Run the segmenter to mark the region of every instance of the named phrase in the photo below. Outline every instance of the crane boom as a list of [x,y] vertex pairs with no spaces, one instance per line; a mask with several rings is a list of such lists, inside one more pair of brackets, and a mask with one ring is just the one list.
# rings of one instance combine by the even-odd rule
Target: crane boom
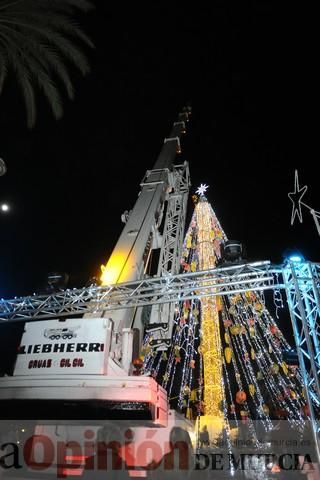
[[140,185],[141,190],[134,206],[128,217],[122,232],[106,265],[103,269],[102,281],[103,285],[113,284],[137,280],[144,275],[146,251],[151,241],[153,248],[161,245],[161,239],[159,233],[159,228],[163,211],[164,203],[168,196],[170,190],[175,188],[175,180],[173,174],[173,162],[177,153],[181,152],[180,139],[185,131],[185,125],[188,120],[191,111],[190,107],[185,107],[179,115],[179,121],[175,122],[169,137],[165,138],[163,146],[152,170],[147,171]]
[[[173,165],[176,154],[181,152],[180,138],[185,132],[187,122],[191,111],[190,107],[185,107],[174,124],[169,137],[165,138],[162,149],[152,170],[147,171],[140,185],[141,189],[137,200],[132,210],[126,219],[125,225],[117,243],[106,265],[103,269],[102,280],[103,285],[116,284],[145,278],[152,251],[159,249],[159,257],[157,269],[154,273],[160,276],[168,274],[177,274],[179,270],[179,258],[183,240],[187,201],[190,182],[188,165],[186,161],[181,165]],[[145,321],[142,308],[135,309],[124,309],[105,312],[101,312],[102,316],[107,315],[113,319],[115,332],[121,335],[125,329],[135,329],[139,334],[143,332]],[[171,303],[163,306],[153,306],[151,311],[147,312],[147,322],[152,324],[155,338],[165,338],[167,346],[171,335],[170,320],[173,315],[173,307]],[[164,343],[160,340],[159,345]]]

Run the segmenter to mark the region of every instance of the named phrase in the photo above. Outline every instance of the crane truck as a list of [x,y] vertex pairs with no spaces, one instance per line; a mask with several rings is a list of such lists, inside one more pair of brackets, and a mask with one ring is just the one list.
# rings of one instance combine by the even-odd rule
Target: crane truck
[[[88,420],[93,435],[97,434],[100,419],[125,421],[131,428],[138,419],[141,427],[140,436],[145,435],[146,427],[151,428],[149,435],[154,436],[155,429],[169,431],[173,424],[185,419],[179,419],[176,412],[170,410],[166,392],[151,375],[137,375],[134,364],[139,355],[143,335],[146,329],[152,333],[154,350],[166,350],[170,344],[175,303],[164,303],[138,307],[117,306],[116,299],[112,299],[115,309],[104,310],[103,303],[98,301],[81,316],[70,317],[63,315],[26,322],[19,347],[12,376],[5,376],[0,379],[0,394],[1,418],[33,420],[34,438],[50,438],[50,442],[75,441],[84,433],[78,425],[84,419]],[[179,273],[181,248],[183,240],[190,178],[187,162],[174,164],[175,156],[181,152],[181,137],[185,132],[191,111],[191,107],[185,107],[174,124],[170,134],[164,141],[161,151],[152,169],[147,171],[140,184],[141,189],[134,207],[123,215],[124,228],[103,271],[102,279],[103,285],[128,284],[144,279],[149,276],[166,277]],[[150,271],[151,256],[159,258]],[[67,469],[69,473],[79,474],[76,467]],[[95,294],[99,300],[99,287]],[[136,442],[140,435],[137,429]]]

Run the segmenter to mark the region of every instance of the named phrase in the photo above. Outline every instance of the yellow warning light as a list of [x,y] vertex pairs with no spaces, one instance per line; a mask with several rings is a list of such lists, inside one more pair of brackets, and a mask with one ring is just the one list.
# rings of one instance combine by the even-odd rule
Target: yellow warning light
[[106,265],[101,265],[102,274],[100,278],[101,282],[103,286],[110,285],[118,283],[121,275],[122,275],[121,282],[127,281],[123,276],[123,272],[126,261],[126,257],[121,253],[119,254],[113,254],[109,260]]

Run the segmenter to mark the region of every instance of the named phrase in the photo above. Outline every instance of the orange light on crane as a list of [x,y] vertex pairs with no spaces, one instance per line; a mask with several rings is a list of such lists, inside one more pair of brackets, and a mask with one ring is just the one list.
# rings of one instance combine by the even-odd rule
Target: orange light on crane
[[121,253],[117,253],[112,255],[106,265],[101,265],[102,274],[100,278],[102,286],[106,286],[118,283],[121,275],[121,282],[125,282],[127,279],[124,271],[125,263],[126,265],[127,256]]

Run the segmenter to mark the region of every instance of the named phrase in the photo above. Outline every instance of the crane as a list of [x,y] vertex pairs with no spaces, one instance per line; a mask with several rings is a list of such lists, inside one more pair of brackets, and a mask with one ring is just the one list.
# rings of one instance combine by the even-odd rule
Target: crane
[[[6,417],[11,411],[16,417],[23,404],[23,414],[33,418],[41,412],[47,416],[62,406],[67,417],[66,405],[73,401],[72,414],[79,408],[79,417],[93,406],[96,411],[102,408],[104,417],[110,409],[113,415],[144,416],[156,423],[165,423],[168,415],[168,405],[166,391],[151,377],[133,375],[133,359],[138,355],[144,329],[145,308],[138,306],[106,309],[101,303],[96,309],[83,311],[80,318],[66,318],[58,312],[54,320],[44,320],[40,323],[26,322],[14,369],[13,376],[2,380],[0,388],[0,400]],[[181,140],[191,113],[191,108],[187,106],[182,109],[168,137],[164,139],[162,148],[153,168],[147,171],[140,184],[141,188],[134,208],[122,218],[126,223],[102,274],[102,289],[125,282],[142,281],[151,276],[147,272],[152,252],[157,250],[159,257],[156,275],[163,278],[177,274],[179,270],[180,254],[184,231],[190,179],[188,163],[174,164],[174,159],[181,151]],[[170,342],[170,319],[173,315],[172,303],[153,304],[148,313],[148,327],[154,331],[155,348],[162,348]],[[110,293],[114,300],[117,294]]]

